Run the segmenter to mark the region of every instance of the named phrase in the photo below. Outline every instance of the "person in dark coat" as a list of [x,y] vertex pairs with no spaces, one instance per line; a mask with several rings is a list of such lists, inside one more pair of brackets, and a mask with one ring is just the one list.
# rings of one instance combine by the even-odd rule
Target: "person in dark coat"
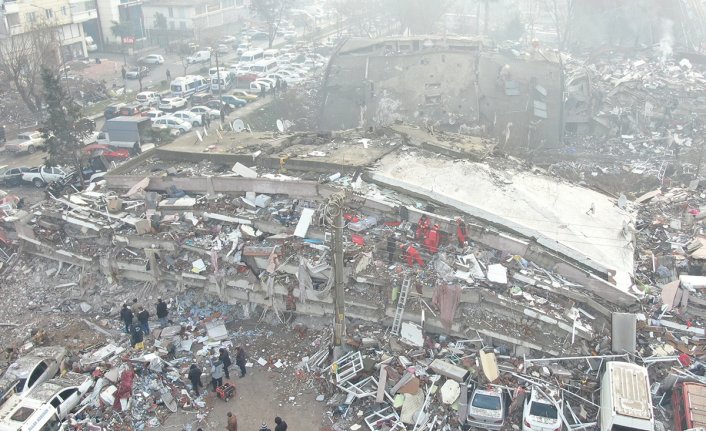
[[276,417],[274,420],[276,425],[274,431],[287,431],[287,423],[279,417]]
[[132,325],[134,316],[132,311],[128,305],[124,303],[120,312],[120,317],[123,322],[125,326],[125,333],[130,334],[130,326]]
[[156,314],[160,324],[160,327],[165,328],[168,324],[167,318],[168,314],[168,310],[167,305],[162,299],[163,298],[158,298],[158,301],[156,305]]
[[204,127],[208,126],[207,125],[207,119],[206,121],[207,116],[206,114],[202,114],[201,117],[201,125]]
[[246,354],[242,346],[238,346],[236,354],[236,364],[240,369],[240,378],[244,377],[246,373],[246,370],[245,366],[246,362]]
[[138,324],[132,324],[130,334],[131,332],[131,344],[134,349],[137,344],[144,342],[144,337],[141,326]]
[[226,109],[225,105],[222,105],[220,111],[220,115],[221,123],[225,123]]
[[191,364],[188,374],[188,378],[192,384],[192,388],[197,396],[201,394],[199,392],[199,387],[203,387],[201,380],[202,369],[201,371],[196,364]]
[[219,351],[219,358],[223,365],[225,376],[226,379],[230,379],[229,374],[229,366],[233,364],[232,363],[228,350],[224,348],[220,348]]
[[126,76],[127,72],[124,66],[123,66],[121,70],[121,73],[123,81],[127,80],[126,79]]
[[138,312],[137,317],[139,323],[141,327],[143,332],[147,335],[150,333],[148,321],[149,319],[149,313],[144,307],[140,307],[140,311]]
[[396,247],[396,241],[394,233],[390,233],[388,237],[387,238],[387,242],[386,247],[388,255],[388,263],[390,264],[393,262],[395,249]]

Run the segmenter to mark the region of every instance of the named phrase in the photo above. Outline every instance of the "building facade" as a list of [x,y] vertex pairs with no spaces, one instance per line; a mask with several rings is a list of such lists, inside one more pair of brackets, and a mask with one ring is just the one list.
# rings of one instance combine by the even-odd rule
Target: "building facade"
[[247,2],[243,0],[144,0],[144,7],[145,25],[148,32],[152,34],[171,35],[171,38],[204,40],[236,32],[248,13]]
[[96,0],[24,0],[4,1],[0,0],[0,41],[5,38],[20,37],[41,26],[49,26],[57,28],[57,37],[61,47],[61,54],[64,61],[87,57],[88,51],[86,37],[90,36],[95,39],[99,35],[98,14],[96,7]]

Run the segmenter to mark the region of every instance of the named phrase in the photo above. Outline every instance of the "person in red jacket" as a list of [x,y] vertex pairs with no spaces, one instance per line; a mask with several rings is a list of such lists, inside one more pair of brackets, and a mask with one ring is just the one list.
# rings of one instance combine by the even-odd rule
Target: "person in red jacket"
[[412,268],[415,262],[421,267],[424,267],[424,262],[421,257],[419,253],[414,246],[410,244],[406,245],[400,245],[400,247],[404,252],[407,263]]
[[430,253],[435,254],[438,250],[440,240],[439,231],[440,227],[438,224],[434,224],[434,225],[428,233],[424,243]]
[[457,236],[457,239],[460,247],[465,247],[466,244],[467,232],[466,224],[464,222],[461,218],[457,218],[456,220],[457,226],[456,232]]
[[422,215],[419,220],[417,224],[417,228],[415,234],[415,239],[418,241],[424,241],[427,236],[429,229],[430,220],[426,215]]

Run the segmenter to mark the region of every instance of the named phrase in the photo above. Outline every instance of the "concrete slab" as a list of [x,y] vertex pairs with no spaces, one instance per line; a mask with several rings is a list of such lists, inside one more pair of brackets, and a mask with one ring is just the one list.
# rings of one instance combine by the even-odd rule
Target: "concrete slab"
[[[634,220],[633,213],[619,209],[613,199],[594,191],[555,180],[549,177],[522,172],[505,172],[502,179],[487,165],[465,161],[461,162],[412,154],[389,154],[383,158],[369,177],[379,184],[404,190],[453,207],[500,227],[514,231],[589,267],[604,273],[607,269],[628,274],[633,272],[633,244],[623,233],[623,224]],[[629,286],[620,286],[626,292]]]

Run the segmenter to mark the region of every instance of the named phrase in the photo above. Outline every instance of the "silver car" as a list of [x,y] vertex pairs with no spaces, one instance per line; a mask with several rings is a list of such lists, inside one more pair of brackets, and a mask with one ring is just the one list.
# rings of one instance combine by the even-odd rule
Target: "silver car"
[[501,389],[492,388],[487,390],[481,389],[475,389],[471,397],[468,408],[468,424],[479,429],[490,430],[499,430],[503,427],[505,415],[505,407]]

